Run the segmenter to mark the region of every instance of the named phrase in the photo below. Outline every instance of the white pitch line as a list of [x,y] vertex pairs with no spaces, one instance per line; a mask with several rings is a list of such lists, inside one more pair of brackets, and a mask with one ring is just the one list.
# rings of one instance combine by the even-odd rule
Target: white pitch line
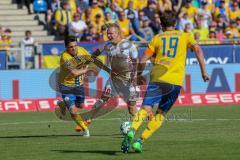
[[[58,120],[56,121],[47,121],[31,122],[12,122],[0,123],[0,126],[13,125],[31,124],[39,124],[56,123],[72,123],[72,121],[64,121]],[[168,122],[173,122],[178,121],[183,122],[200,121],[240,121],[240,119],[167,119]],[[106,119],[95,119],[92,121],[110,121],[121,120],[121,118],[110,118]]]
[[[46,121],[32,122],[12,122],[0,123],[0,126],[9,125],[14,125],[29,124],[40,124],[55,123],[71,123],[74,121],[64,121],[59,120],[55,121]],[[119,118],[111,118],[107,119],[95,119],[92,121],[109,121],[122,120]]]

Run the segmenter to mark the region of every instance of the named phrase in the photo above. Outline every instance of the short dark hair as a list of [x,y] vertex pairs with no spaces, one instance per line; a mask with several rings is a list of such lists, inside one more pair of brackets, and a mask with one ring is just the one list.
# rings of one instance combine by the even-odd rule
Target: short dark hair
[[176,25],[177,17],[177,13],[172,11],[167,11],[163,12],[160,16],[161,24],[163,28],[170,27],[174,27]]
[[31,31],[30,30],[26,30],[25,33],[25,35],[29,33],[31,34]]
[[77,40],[75,36],[67,36],[64,41],[66,47],[67,46],[68,46],[69,43],[73,42],[77,42]]

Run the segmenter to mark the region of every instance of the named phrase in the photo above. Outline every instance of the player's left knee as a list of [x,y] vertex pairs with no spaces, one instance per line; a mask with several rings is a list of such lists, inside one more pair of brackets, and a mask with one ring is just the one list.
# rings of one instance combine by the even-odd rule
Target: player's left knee
[[135,107],[136,103],[137,102],[130,102],[132,103],[128,102],[128,110],[130,115],[134,116],[136,113],[136,105]]

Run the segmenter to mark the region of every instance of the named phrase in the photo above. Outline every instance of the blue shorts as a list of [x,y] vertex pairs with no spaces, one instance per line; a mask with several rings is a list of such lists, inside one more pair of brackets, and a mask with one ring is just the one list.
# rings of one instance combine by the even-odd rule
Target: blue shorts
[[152,107],[156,104],[158,104],[158,108],[164,111],[164,112],[168,112],[177,99],[181,89],[181,86],[171,84],[167,83],[159,82],[150,82],[148,85],[146,93],[143,101],[142,106],[152,106]]
[[61,90],[62,97],[64,101],[68,107],[75,106],[79,107],[80,102],[81,103],[84,103],[85,97],[84,91],[84,87],[82,85],[77,87],[70,87],[63,85],[60,86],[60,92]]

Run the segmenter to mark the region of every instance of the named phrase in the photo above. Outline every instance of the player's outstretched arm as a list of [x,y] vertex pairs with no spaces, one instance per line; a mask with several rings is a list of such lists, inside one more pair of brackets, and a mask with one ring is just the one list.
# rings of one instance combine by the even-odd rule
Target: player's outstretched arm
[[203,52],[200,46],[196,44],[192,46],[192,48],[195,53],[200,66],[202,77],[204,81],[205,82],[210,80],[210,76],[208,75],[205,67],[204,58]]
[[146,61],[152,57],[154,53],[153,54],[152,50],[149,48],[148,47],[144,53],[143,57],[141,59],[139,64],[138,65],[138,75],[141,75],[145,67],[146,63]]
[[138,85],[142,85],[146,83],[146,79],[142,76],[142,73],[145,67],[147,60],[151,58],[153,55],[154,54],[151,49],[147,48],[142,58],[141,58],[140,62],[137,67],[137,83]]
[[88,66],[84,66],[86,67],[83,67],[79,69],[71,69],[70,72],[74,77],[76,77],[86,73],[87,71]]

